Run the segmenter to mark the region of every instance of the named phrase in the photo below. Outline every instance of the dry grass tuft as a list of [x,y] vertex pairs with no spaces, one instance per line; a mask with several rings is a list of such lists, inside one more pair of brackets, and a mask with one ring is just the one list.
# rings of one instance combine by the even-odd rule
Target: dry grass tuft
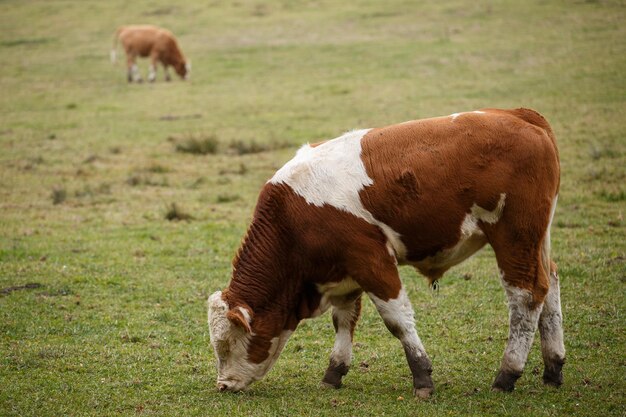
[[214,154],[217,152],[219,143],[217,139],[214,135],[205,136],[199,135],[188,135],[185,137],[180,139],[172,138],[175,145],[175,149],[179,152],[200,155]]
[[186,212],[175,203],[171,203],[167,208],[165,215],[165,219],[169,221],[189,221],[195,219],[192,215]]
[[67,196],[67,192],[65,188],[55,188],[52,190],[51,197],[54,205],[57,205],[62,203],[66,200]]

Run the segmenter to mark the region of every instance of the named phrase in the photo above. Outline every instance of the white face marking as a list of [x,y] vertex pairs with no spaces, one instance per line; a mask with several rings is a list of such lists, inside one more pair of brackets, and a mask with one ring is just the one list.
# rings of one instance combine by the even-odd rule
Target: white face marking
[[508,371],[518,373],[522,372],[527,359],[528,353],[531,347],[541,311],[541,306],[535,306],[535,309],[531,308],[533,297],[530,291],[509,285],[504,279],[504,272],[501,270],[501,281],[508,298],[510,328],[509,329],[509,337],[503,360],[503,368]]
[[[218,369],[217,384],[225,386],[229,391],[239,391],[245,389],[253,382],[262,378],[274,364],[292,332],[284,330],[281,335],[272,339],[267,359],[259,364],[253,363],[247,359],[247,350],[251,339],[254,333],[250,334],[230,321],[226,316],[230,308],[222,298],[222,293],[218,291],[209,297],[208,318],[211,342],[213,346],[218,363]],[[248,321],[250,324],[250,314],[244,307],[237,307]]]
[[405,258],[406,250],[400,239],[400,235],[385,224],[375,219],[371,213],[364,208],[358,193],[367,186],[373,185],[373,181],[368,175],[361,159],[361,140],[370,129],[350,131],[342,136],[315,147],[305,145],[298,150],[295,157],[278,170],[268,182],[275,184],[283,183],[289,185],[295,193],[303,197],[309,203],[320,207],[326,204],[365,220],[369,223],[380,227],[398,258]]

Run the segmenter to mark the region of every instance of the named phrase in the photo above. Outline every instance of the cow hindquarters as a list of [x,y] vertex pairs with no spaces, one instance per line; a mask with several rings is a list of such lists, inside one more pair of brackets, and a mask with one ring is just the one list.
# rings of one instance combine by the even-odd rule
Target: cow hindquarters
[[346,375],[349,369],[352,358],[352,343],[354,330],[360,314],[361,308],[361,292],[359,291],[336,300],[332,300],[333,308],[332,317],[336,335],[333,349],[330,358],[329,364],[322,381],[322,385],[340,389],[342,382],[342,377]]

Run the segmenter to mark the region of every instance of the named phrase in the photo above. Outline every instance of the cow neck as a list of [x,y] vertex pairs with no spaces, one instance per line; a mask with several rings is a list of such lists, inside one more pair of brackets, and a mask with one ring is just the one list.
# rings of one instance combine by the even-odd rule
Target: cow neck
[[293,258],[290,254],[289,234],[284,221],[281,217],[283,209],[281,187],[267,185],[261,193],[254,215],[253,219],[241,246],[233,262],[233,275],[227,292],[231,307],[238,305],[246,305],[256,312],[269,311],[287,311],[293,302],[292,298],[296,296],[299,279],[293,275],[295,270],[291,265]]

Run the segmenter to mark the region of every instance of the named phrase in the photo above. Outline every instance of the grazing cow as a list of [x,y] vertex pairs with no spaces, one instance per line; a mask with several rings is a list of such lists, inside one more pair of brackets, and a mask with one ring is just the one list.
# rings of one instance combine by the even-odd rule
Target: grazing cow
[[121,27],[115,32],[111,54],[111,60],[115,63],[116,57],[117,40],[120,41],[126,53],[128,73],[128,82],[143,82],[136,63],[136,57],[149,57],[151,61],[148,78],[151,83],[156,80],[156,68],[158,61],[163,65],[166,82],[171,80],[168,70],[169,66],[173,67],[177,74],[183,79],[187,79],[190,72],[190,64],[183,55],[174,36],[170,31],[151,25],[132,25]]
[[250,227],[234,260],[232,278],[228,287],[209,296],[208,313],[211,340],[218,362],[217,385],[220,391],[239,391],[266,375],[301,319],[316,317],[331,307],[336,339],[322,384],[338,388],[351,363],[353,331],[360,313],[362,292],[372,300],[389,331],[401,341],[413,378],[414,396],[427,398],[433,391],[431,362],[415,329],[414,312],[397,270],[397,263],[412,265],[433,283],[448,269],[466,259],[488,243],[494,249],[510,311],[510,330],[506,350],[492,389],[510,392],[522,372],[538,326],[545,368],[543,378],[546,384],[560,386],[565,355],[557,269],[550,257],[550,228],[556,205],[561,174],[554,134],[545,119],[535,111],[524,109],[506,110],[486,109],[443,117],[412,121],[381,128],[353,131],[321,144],[303,146],[262,188]]

